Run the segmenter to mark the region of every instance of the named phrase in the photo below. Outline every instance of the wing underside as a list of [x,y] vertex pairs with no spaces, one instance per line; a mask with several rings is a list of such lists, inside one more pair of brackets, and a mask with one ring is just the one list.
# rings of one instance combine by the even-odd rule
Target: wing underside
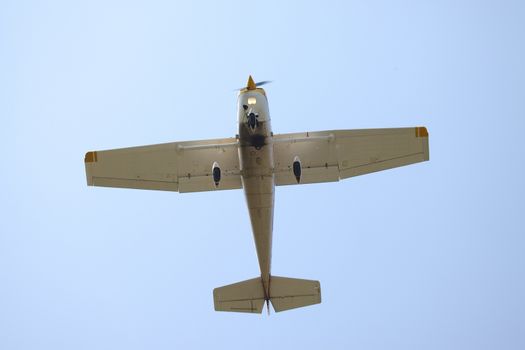
[[426,127],[411,127],[409,128],[371,129],[353,130],[339,130],[286,134],[274,135],[274,142],[275,180],[277,185],[285,185],[298,184],[293,172],[292,164],[296,156],[301,160],[302,173],[300,183],[311,183],[337,181],[350,177],[356,176],[429,160],[428,133]]
[[[178,142],[101,151],[87,152],[85,158],[85,166],[88,185],[97,186],[188,192],[206,191],[242,188],[239,167],[238,151],[237,150],[238,144],[236,138],[227,138],[197,141]],[[217,187],[212,178],[212,167],[216,161],[221,169],[221,181]]]
[[[209,140],[178,142],[101,151],[87,152],[85,159],[86,174],[88,185],[99,186],[187,192],[206,191],[242,188],[238,151],[238,143],[236,138],[226,138]],[[298,184],[292,168],[294,159],[298,156],[302,167],[301,184],[334,181],[429,160],[428,135],[427,129],[423,127],[406,128],[338,130],[274,135],[275,185],[285,185]],[[216,187],[212,179],[212,166],[216,161],[221,169],[221,182]]]

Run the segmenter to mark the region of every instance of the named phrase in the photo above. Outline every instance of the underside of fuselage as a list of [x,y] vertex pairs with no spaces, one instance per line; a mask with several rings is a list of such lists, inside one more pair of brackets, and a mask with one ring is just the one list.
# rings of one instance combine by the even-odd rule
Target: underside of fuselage
[[241,91],[238,98],[239,144],[239,154],[241,177],[250,217],[261,274],[266,299],[269,299],[269,289],[272,241],[274,196],[273,151],[271,126],[266,96],[263,89],[258,88],[251,90]]

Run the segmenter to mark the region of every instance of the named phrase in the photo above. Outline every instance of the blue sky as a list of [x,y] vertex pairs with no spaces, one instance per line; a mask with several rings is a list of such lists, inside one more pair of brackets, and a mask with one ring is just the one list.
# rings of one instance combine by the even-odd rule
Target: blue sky
[[[174,1],[1,1],[0,8],[0,142],[2,149],[0,219],[0,349],[171,349],[175,348],[260,349],[285,347],[349,349],[525,349],[524,167],[525,85],[525,7],[521,1],[330,1],[316,2]],[[236,132],[236,88],[242,86],[250,73],[257,80],[275,80],[267,89],[275,133],[322,130],[426,125],[430,134],[430,162],[326,184],[277,188],[272,272],[276,275],[321,280],[323,303],[319,305],[269,316],[213,312],[212,288],[257,276],[259,271],[242,191],[184,194],[86,187],[83,160],[85,151],[175,141],[233,136]]]

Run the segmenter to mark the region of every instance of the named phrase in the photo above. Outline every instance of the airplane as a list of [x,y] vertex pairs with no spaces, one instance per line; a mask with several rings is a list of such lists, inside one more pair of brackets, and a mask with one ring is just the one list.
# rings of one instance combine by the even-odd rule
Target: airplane
[[271,301],[274,312],[278,312],[321,303],[320,281],[275,276],[271,274],[271,259],[275,186],[308,184],[326,182],[333,182],[352,177],[429,160],[428,130],[424,127],[386,128],[380,129],[338,130],[277,134],[272,132],[268,101],[265,90],[260,87],[269,81],[256,83],[250,75],[247,84],[238,91],[238,133],[235,137],[159,144],[136,147],[87,152],[84,159],[88,186],[95,186],[172,191],[183,193],[189,192],[243,189],[249,213],[261,275],[255,278],[213,289],[214,309],[218,311],[261,313],[265,303],[269,314]]

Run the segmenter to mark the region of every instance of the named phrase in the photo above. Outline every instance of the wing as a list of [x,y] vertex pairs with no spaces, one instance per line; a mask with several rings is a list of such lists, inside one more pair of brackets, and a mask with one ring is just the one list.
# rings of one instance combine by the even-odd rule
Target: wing
[[[87,152],[85,158],[85,165],[88,185],[96,186],[190,192],[232,189],[242,188],[239,169],[238,146],[237,139],[233,138],[169,143],[111,150]],[[215,186],[212,176],[212,165],[217,162],[221,170],[221,179],[219,185]]]
[[346,178],[429,160],[428,133],[425,127],[372,129],[354,130],[338,130],[274,135],[274,151],[275,179],[276,185],[284,185],[297,184],[292,167],[295,157],[298,157],[301,163],[301,176],[300,183],[312,183],[336,181]]

